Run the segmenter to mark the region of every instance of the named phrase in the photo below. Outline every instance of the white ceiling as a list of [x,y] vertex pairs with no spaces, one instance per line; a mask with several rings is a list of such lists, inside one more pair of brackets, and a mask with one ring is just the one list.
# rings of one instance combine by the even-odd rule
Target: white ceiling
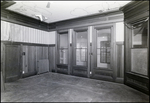
[[[48,19],[43,22],[50,23],[51,23],[64,20],[80,17],[89,15],[96,14],[102,12],[106,12],[106,11],[118,9],[126,4],[130,2],[130,1],[14,1],[17,3],[5,9],[11,10],[15,12],[17,12],[21,14],[26,15],[33,18],[38,19],[39,19],[36,15],[42,15]],[[48,8],[46,7],[48,3],[48,2],[50,3],[50,7]]]

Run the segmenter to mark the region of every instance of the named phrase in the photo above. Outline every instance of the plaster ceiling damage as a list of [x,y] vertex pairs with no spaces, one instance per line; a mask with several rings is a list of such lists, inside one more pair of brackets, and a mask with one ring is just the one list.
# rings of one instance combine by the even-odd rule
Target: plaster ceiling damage
[[81,17],[105,12],[119,9],[121,7],[130,2],[131,1],[14,1],[17,2],[13,5],[7,8],[6,9],[22,14],[39,20],[43,21],[47,23],[51,23],[60,21],[65,20]]

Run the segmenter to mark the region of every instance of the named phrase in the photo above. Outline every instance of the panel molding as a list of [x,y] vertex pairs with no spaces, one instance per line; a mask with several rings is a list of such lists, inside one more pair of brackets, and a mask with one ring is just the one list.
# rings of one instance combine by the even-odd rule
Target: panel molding
[[5,41],[1,40],[2,43],[6,44],[10,44],[14,45],[12,44],[20,45],[20,44],[24,45],[37,46],[55,46],[55,44],[46,44],[34,43],[22,42],[18,42],[12,41],[14,42],[10,41]]
[[49,24],[48,24],[44,22],[40,22],[40,21],[35,19],[21,14],[11,11],[4,9],[2,9],[1,12],[1,20],[2,20],[13,23],[29,27],[38,29],[46,31],[49,31]]
[[88,26],[98,24],[102,24],[106,23],[123,21],[123,15],[122,11],[116,10],[103,13],[100,13],[92,15],[80,17],[72,19],[61,21],[56,22],[52,23],[48,23],[42,22],[41,21],[22,14],[17,13],[9,10],[3,9],[1,11],[1,20],[7,21],[13,23],[26,26],[29,27],[38,29],[50,32],[51,31],[64,29],[68,29],[76,27],[84,26]]

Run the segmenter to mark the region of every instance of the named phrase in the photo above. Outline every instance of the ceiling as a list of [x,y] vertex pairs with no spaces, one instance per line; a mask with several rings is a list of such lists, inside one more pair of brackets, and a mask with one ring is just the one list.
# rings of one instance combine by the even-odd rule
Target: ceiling
[[[85,16],[96,14],[109,11],[118,9],[126,4],[130,2],[131,1],[14,1],[16,2],[15,4],[11,6],[6,8],[6,9],[22,14],[36,19],[40,19],[37,15],[43,15],[44,19],[45,18],[44,22],[49,23],[57,22],[59,21],[76,18],[80,17]],[[48,9],[47,7],[48,5]]]

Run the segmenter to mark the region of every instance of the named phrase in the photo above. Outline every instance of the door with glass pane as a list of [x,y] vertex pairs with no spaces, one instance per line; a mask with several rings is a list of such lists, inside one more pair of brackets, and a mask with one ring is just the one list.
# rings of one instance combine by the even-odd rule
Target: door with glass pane
[[91,57],[91,69],[92,73],[91,78],[94,78],[103,80],[114,81],[115,77],[115,71],[113,65],[114,67],[114,60],[113,62],[114,56],[115,56],[113,51],[114,49],[114,44],[113,46],[114,39],[113,30],[113,26],[109,25],[105,26],[105,25],[103,26],[95,26],[94,28],[94,32],[92,38],[92,53],[93,55]]
[[57,72],[66,73],[68,74],[69,72],[69,36],[68,31],[58,31],[57,36],[57,48],[56,52],[57,50],[56,57],[56,70]]
[[75,75],[84,76],[88,77],[89,75],[89,67],[90,69],[89,65],[90,67],[89,58],[89,37],[88,28],[78,28],[74,29],[73,37],[72,41],[73,39],[73,58],[72,73]]

